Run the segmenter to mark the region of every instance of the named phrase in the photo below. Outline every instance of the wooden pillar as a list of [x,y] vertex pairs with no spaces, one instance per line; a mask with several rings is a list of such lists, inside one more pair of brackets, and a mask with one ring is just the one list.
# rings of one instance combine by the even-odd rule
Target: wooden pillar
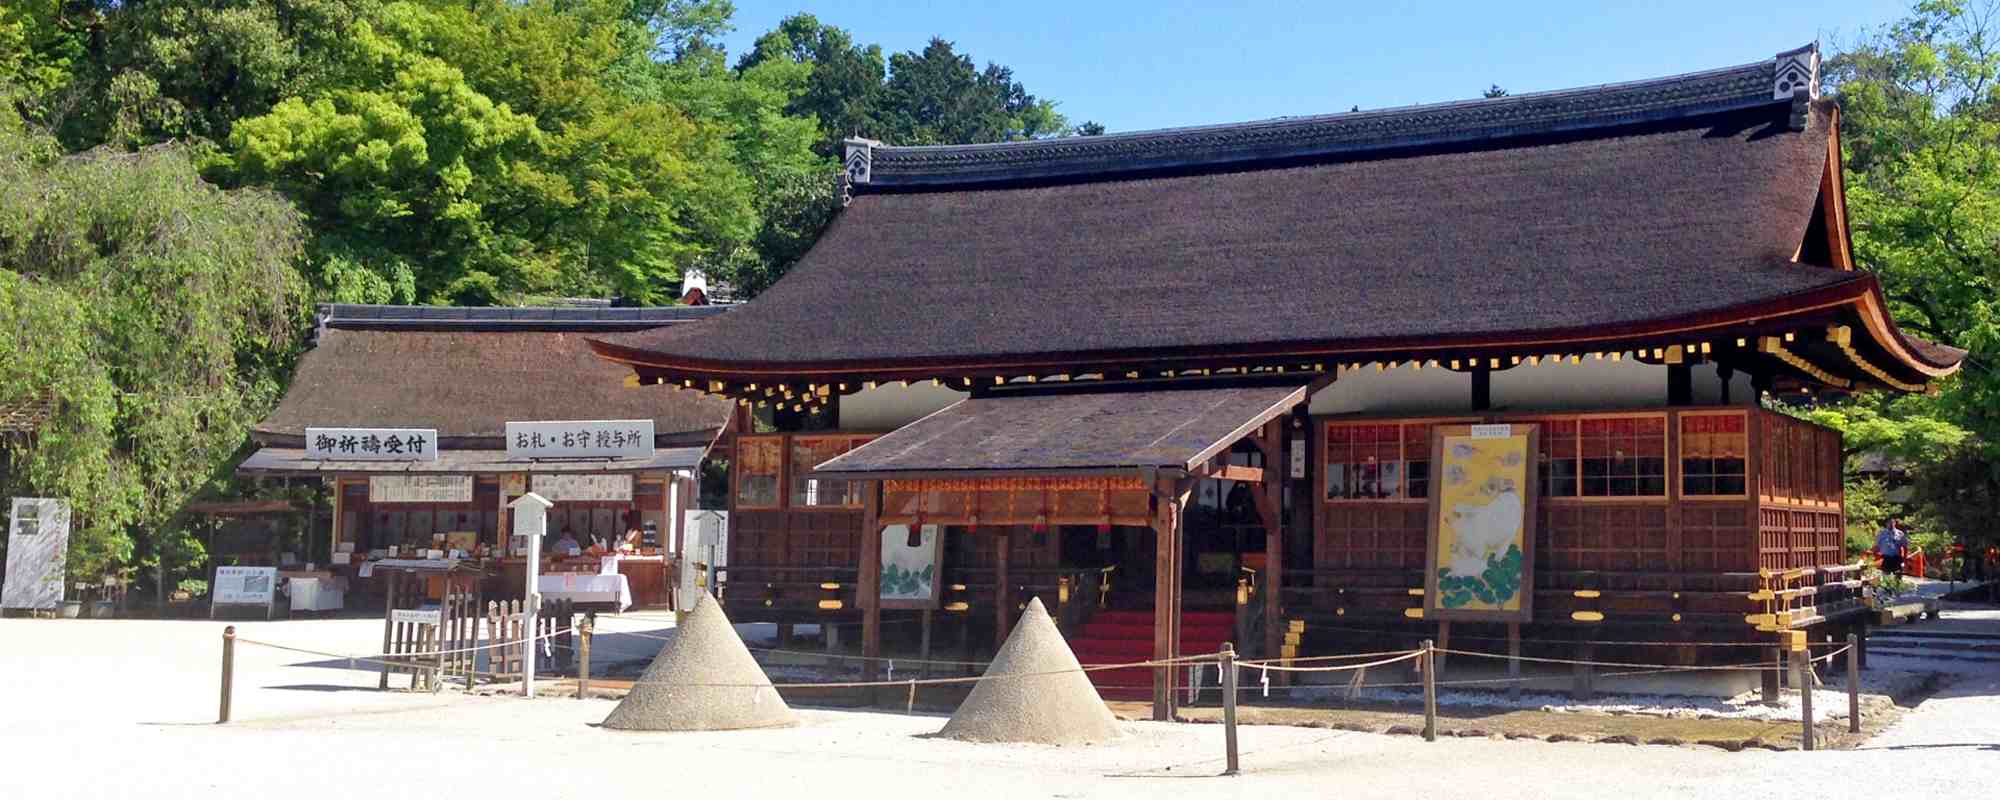
[[994,653],[998,653],[1010,632],[1012,617],[1010,558],[1011,542],[1010,527],[1003,526],[996,529],[998,534],[995,538],[997,550],[995,564],[995,624]]
[[1265,658],[1276,658],[1279,654],[1283,633],[1282,588],[1284,584],[1283,497],[1289,471],[1284,434],[1284,416],[1266,423],[1264,438],[1269,443],[1265,450],[1264,484],[1258,488],[1264,495],[1270,511],[1264,519],[1265,524],[1266,572],[1261,590],[1264,594],[1263,601]]
[[1692,383],[1692,366],[1686,363],[1669,363],[1668,368],[1668,406],[1688,406],[1693,404]]
[[[1156,507],[1153,518],[1156,546],[1155,603],[1154,608],[1154,660],[1165,660],[1174,657],[1179,648],[1181,571],[1182,505],[1184,493],[1171,478],[1155,482],[1153,489]],[[1164,666],[1154,668],[1153,720],[1172,721],[1177,706],[1175,669]]]
[[1471,403],[1473,411],[1485,411],[1491,409],[1491,373],[1490,369],[1482,367],[1473,369],[1471,373]]
[[881,611],[880,604],[882,533],[880,521],[880,481],[864,481],[862,538],[859,549],[859,586],[856,593],[856,603],[863,611],[863,681],[877,680],[878,664],[875,660],[881,653]]

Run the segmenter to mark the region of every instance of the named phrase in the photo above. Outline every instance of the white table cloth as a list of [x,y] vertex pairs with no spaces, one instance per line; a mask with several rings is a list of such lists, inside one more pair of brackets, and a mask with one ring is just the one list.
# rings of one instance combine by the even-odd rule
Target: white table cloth
[[567,599],[576,602],[601,602],[616,603],[618,610],[623,611],[631,607],[632,599],[627,576],[620,574],[605,575],[601,574],[558,573],[539,576],[537,587],[540,594],[546,599]]

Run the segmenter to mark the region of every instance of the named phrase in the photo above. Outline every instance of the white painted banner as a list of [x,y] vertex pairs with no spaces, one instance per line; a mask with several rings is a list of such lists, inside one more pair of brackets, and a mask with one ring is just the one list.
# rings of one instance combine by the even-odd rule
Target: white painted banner
[[277,579],[277,568],[273,567],[217,566],[211,593],[211,605],[268,605],[274,601]]
[[307,457],[315,459],[373,461],[437,461],[437,432],[433,429],[350,428],[335,428],[307,427],[305,438]]
[[626,474],[556,474],[532,476],[532,491],[551,501],[630,501],[633,496],[633,476]]
[[709,582],[710,575],[717,575],[727,561],[728,511],[707,509],[688,509],[684,515],[684,538],[679,574],[679,587],[676,593],[678,610],[692,611],[700,595],[714,591]]
[[0,587],[0,609],[55,610],[63,601],[70,505],[60,499],[16,497],[12,501],[4,587]]
[[596,420],[588,421],[506,422],[506,445],[509,458],[650,458],[653,454],[654,426],[652,420]]
[[369,477],[369,499],[371,503],[472,503],[474,480],[472,475],[377,475]]

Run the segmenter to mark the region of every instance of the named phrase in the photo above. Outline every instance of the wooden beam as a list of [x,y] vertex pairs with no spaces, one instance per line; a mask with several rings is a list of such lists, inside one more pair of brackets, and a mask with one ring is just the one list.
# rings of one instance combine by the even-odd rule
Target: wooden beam
[[1490,410],[1492,405],[1491,394],[1491,370],[1486,368],[1476,368],[1471,371],[1471,406],[1474,411],[1483,411]]
[[863,654],[866,659],[863,663],[862,681],[877,680],[878,671],[875,659],[881,656],[881,612],[880,603],[882,538],[883,528],[879,521],[881,498],[880,481],[864,481],[862,538],[859,549],[859,576],[856,602],[863,610]]
[[1209,463],[1191,471],[1190,475],[1195,477],[1256,483],[1265,482],[1267,472],[1265,468],[1236,465]]

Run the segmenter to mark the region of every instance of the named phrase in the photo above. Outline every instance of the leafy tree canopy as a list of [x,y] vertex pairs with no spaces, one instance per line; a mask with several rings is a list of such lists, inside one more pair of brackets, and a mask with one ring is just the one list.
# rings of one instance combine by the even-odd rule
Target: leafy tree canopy
[[304,284],[294,267],[304,234],[296,214],[281,198],[262,190],[223,191],[201,180],[188,150],[168,145],[131,153],[103,150],[63,157],[53,141],[26,130],[1,110],[0,161],[0,403],[46,402],[54,413],[31,437],[6,439],[9,489],[73,500],[72,576],[93,578],[120,564],[199,557],[198,548],[185,541],[178,511],[226,465],[245,439],[246,430],[274,404],[306,316]]

